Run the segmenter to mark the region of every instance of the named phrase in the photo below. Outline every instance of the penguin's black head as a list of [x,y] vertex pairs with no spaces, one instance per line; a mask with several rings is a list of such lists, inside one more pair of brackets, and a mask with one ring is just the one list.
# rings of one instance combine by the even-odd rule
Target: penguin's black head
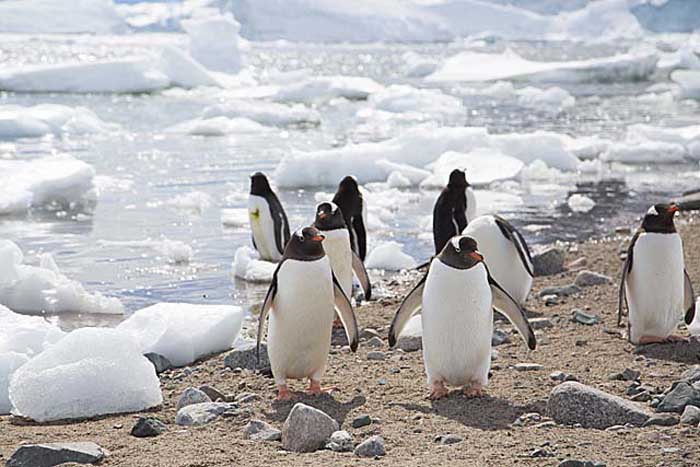
[[674,216],[679,210],[678,206],[674,203],[668,204],[656,204],[649,208],[649,209],[645,215],[642,224],[642,229],[647,232],[658,233],[675,233]]
[[296,231],[291,237],[285,249],[284,256],[285,259],[294,259],[304,261],[310,261],[322,258],[325,254],[322,243],[325,237],[314,227],[307,227]]
[[346,226],[341,209],[334,203],[330,202],[322,202],[317,207],[315,220],[313,226],[322,231],[326,231],[345,228]]
[[354,176],[345,176],[341,181],[338,188],[338,192],[359,193],[359,189],[357,181]]
[[442,262],[456,269],[468,269],[483,261],[483,257],[478,251],[477,241],[471,237],[463,235],[453,237],[447,243],[439,254],[438,257]]
[[452,188],[459,189],[463,190],[470,186],[466,179],[465,172],[459,169],[454,169],[450,174],[448,184],[448,188]]
[[272,191],[266,176],[261,172],[257,172],[251,175],[251,181],[250,194],[255,195],[262,196]]

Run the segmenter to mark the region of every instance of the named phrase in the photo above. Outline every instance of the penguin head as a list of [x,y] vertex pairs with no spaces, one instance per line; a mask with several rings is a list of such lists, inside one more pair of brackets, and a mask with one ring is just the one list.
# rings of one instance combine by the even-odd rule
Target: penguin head
[[253,195],[263,196],[265,194],[271,192],[271,188],[266,176],[261,172],[256,172],[251,175],[251,179],[250,194]]
[[313,226],[320,230],[325,231],[338,229],[346,227],[341,209],[333,202],[324,202],[317,205],[315,220]]
[[459,235],[452,238],[445,246],[438,256],[442,262],[452,267],[459,269],[469,269],[484,260],[483,256],[479,253],[477,243],[474,238],[464,235]]
[[296,231],[291,237],[285,249],[284,258],[295,259],[305,261],[309,261],[322,258],[325,254],[322,244],[325,237],[315,227],[311,226]]
[[679,211],[678,206],[674,203],[667,204],[664,203],[660,204],[656,204],[650,207],[644,217],[642,224],[642,229],[647,232],[664,233],[672,233],[676,232],[674,221],[675,213]]
[[338,192],[359,193],[359,189],[357,181],[355,177],[351,176],[345,176],[339,184]]
[[452,188],[459,189],[463,190],[470,186],[466,179],[465,171],[458,169],[454,169],[450,174],[448,184],[448,188]]

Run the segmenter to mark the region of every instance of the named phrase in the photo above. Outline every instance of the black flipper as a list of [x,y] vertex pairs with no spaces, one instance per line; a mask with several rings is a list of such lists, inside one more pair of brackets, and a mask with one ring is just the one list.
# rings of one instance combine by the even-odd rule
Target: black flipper
[[423,290],[427,276],[427,271],[426,273],[404,299],[401,304],[394,317],[390,326],[388,339],[390,347],[394,347],[403,329],[412,316],[422,308],[422,300]]
[[693,290],[692,283],[686,269],[684,269],[684,299],[685,321],[686,325],[690,325],[692,323],[695,316],[695,298]]
[[530,350],[536,349],[536,338],[523,309],[488,273],[488,281],[492,290],[493,309],[506,317],[520,333]]
[[364,261],[366,257],[366,231],[363,220],[362,215],[358,215],[353,217],[352,222],[352,229],[356,235],[355,241],[357,242],[357,253],[361,260]]
[[617,323],[618,327],[622,325],[622,317],[624,313],[623,307],[628,308],[625,286],[628,276],[632,269],[633,263],[633,257],[634,247],[638,238],[642,231],[638,231],[632,238],[629,245],[625,262],[623,266],[619,290],[617,315],[618,317]]
[[259,315],[259,319],[256,343],[256,365],[259,365],[260,361],[260,346],[262,339],[263,331],[266,319],[275,298],[277,290],[277,276],[279,269],[283,262],[282,260],[278,265],[273,275],[272,281],[269,287],[264,301]]
[[334,287],[334,300],[336,312],[342,323],[351,349],[354,353],[356,351],[359,343],[359,332],[357,323],[357,319],[349,299],[343,291],[334,274],[332,274],[332,278]]
[[277,196],[273,194],[269,197],[267,199],[274,228],[274,233],[276,246],[280,254],[283,254],[286,245],[290,237],[290,233],[288,221],[286,214]]
[[352,256],[352,267],[355,274],[358,279],[363,290],[365,300],[370,300],[372,291],[371,284],[368,274],[362,261],[358,255],[354,252],[351,252]]
[[533,264],[529,248],[524,238],[519,231],[506,220],[500,216],[494,215],[495,221],[501,232],[515,247],[526,270],[531,277],[534,277]]

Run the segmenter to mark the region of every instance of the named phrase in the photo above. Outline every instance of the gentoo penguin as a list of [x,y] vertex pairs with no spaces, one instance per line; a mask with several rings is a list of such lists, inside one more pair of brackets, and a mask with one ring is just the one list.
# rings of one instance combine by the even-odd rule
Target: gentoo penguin
[[695,313],[694,294],[689,276],[685,270],[682,241],[680,236],[676,231],[673,218],[679,207],[673,204],[656,204],[649,209],[644,217],[641,227],[632,238],[623,268],[619,292],[618,313],[618,325],[621,321],[625,302],[629,312],[629,340],[635,344],[647,344],[683,340],[683,338],[673,334],[683,313],[686,325],[692,323]]
[[297,379],[309,378],[310,384],[307,392],[314,394],[321,392],[320,380],[325,371],[331,338],[331,327],[336,311],[345,329],[351,350],[356,352],[359,337],[356,318],[350,302],[332,271],[329,259],[325,254],[322,243],[324,238],[315,227],[307,227],[294,233],[286,247],[284,256],[275,271],[260,313],[257,340],[258,359],[265,321],[269,313],[268,340],[268,354],[274,379],[278,389],[278,399],[286,400],[291,397],[286,383],[288,378]]
[[250,195],[248,199],[248,217],[250,221],[250,227],[253,239],[253,245],[260,255],[260,259],[267,261],[279,261],[284,253],[284,248],[289,240],[289,222],[280,202],[263,173],[257,172],[250,176]]
[[451,172],[447,186],[443,189],[436,201],[433,212],[433,235],[436,254],[440,253],[448,241],[453,237],[460,234],[467,225],[467,198],[466,191],[469,186],[465,176],[465,172],[456,168]]
[[509,222],[497,215],[484,215],[469,221],[467,226],[462,233],[471,237],[477,241],[481,253],[492,277],[521,305],[525,302],[532,286],[533,278],[533,265],[529,249],[524,238]]
[[371,299],[371,286],[367,272],[361,259],[351,248],[349,233],[344,220],[342,212],[338,206],[331,202],[323,202],[318,205],[313,226],[323,233],[324,237],[323,246],[327,256],[329,257],[332,269],[347,297],[352,297],[353,270],[363,290],[365,300]]
[[491,359],[491,341],[493,329],[493,309],[504,314],[521,334],[530,349],[536,348],[536,338],[522,308],[491,276],[474,239],[467,236],[454,236],[430,264],[428,272],[402,302],[392,322],[389,333],[389,344],[394,346],[403,328],[413,314],[422,308],[423,346],[424,362],[431,391],[429,398],[438,399],[447,395],[448,391],[444,384],[463,386],[465,394],[470,397],[479,396],[487,383]]
[[355,178],[351,176],[345,176],[341,181],[332,201],[340,208],[350,235],[351,246],[353,251],[357,253],[361,260],[364,261],[366,254],[366,232],[364,222],[364,217],[366,214],[363,197]]

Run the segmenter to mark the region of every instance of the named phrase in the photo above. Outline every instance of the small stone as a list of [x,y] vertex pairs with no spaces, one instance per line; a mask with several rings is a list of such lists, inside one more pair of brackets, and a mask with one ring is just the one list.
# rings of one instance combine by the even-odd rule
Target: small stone
[[588,341],[584,339],[576,339],[575,344],[575,346],[580,347],[586,346],[588,343]]
[[557,467],[606,467],[606,464],[604,462],[586,461],[576,460],[572,459],[568,459],[559,463]]
[[212,400],[207,394],[200,390],[192,387],[188,387],[182,394],[179,399],[176,406],[177,410],[178,410],[189,405],[203,403],[212,402]]
[[378,381],[378,385],[382,385],[383,386],[387,384],[387,380],[384,378],[380,378]]
[[335,452],[349,452],[353,451],[354,446],[353,444],[352,435],[348,432],[344,430],[340,430],[335,432],[331,435],[329,443],[325,447]]
[[673,426],[678,424],[680,420],[678,415],[670,413],[660,413],[652,415],[642,426],[644,427],[651,426]]
[[540,414],[536,412],[526,413],[518,417],[512,424],[514,426],[530,426],[540,422],[545,418]]
[[612,279],[608,276],[591,271],[583,270],[578,273],[574,281],[574,285],[581,287],[587,287],[600,285],[612,283]]
[[398,338],[397,342],[396,347],[406,352],[414,352],[422,349],[422,337],[415,335],[403,335]]
[[523,372],[528,371],[538,371],[544,369],[543,365],[542,365],[535,363],[519,363],[514,365],[515,370]]
[[680,419],[680,423],[688,425],[698,425],[700,422],[700,408],[691,405],[687,405],[684,410],[682,414]]
[[235,404],[231,404],[224,412],[222,415],[225,418],[231,419],[244,420],[252,418],[254,414],[250,408],[236,408]]
[[267,346],[265,343],[261,343],[260,348],[260,365],[257,365],[256,348],[256,342],[248,341],[240,345],[228,354],[226,356],[224,360],[224,366],[228,368],[234,369],[238,368],[252,370],[258,370],[262,372],[269,370],[270,366],[267,350]]
[[356,417],[352,422],[352,427],[355,428],[360,428],[371,424],[372,420],[370,416],[368,415],[361,415],[363,416]]
[[277,441],[281,440],[281,431],[273,427],[267,423],[261,420],[250,420],[244,429],[244,433],[249,439],[257,441]]
[[354,451],[354,454],[359,457],[380,457],[386,454],[385,450],[384,441],[381,436],[376,435],[369,438],[357,446]]
[[553,457],[554,455],[553,453],[546,449],[542,448],[537,448],[530,452],[529,456],[533,458],[540,458]]
[[560,298],[556,295],[547,295],[543,297],[542,296],[545,306],[554,306],[560,303]]
[[609,374],[608,377],[609,380],[628,381],[633,381],[638,380],[641,375],[641,372],[629,368],[625,368],[622,372],[612,373]]
[[154,365],[154,367],[157,375],[163,372],[173,368],[172,363],[165,357],[159,354],[150,352],[143,355]]
[[639,402],[646,402],[651,401],[652,397],[647,391],[643,391],[634,395],[630,398],[632,401]]
[[535,275],[540,276],[544,276],[556,274],[562,272],[564,268],[565,252],[558,248],[549,248],[541,252],[532,256],[532,259]]
[[585,311],[580,309],[574,309],[572,312],[572,321],[579,324],[588,325],[594,325],[600,323],[600,317],[594,314]]
[[686,382],[682,381],[676,384],[671,391],[666,394],[656,408],[657,412],[671,412],[682,413],[686,406],[691,405],[700,406],[700,391]]
[[510,335],[506,332],[500,329],[495,328],[493,332],[492,339],[492,346],[498,346],[506,343],[510,341]]
[[560,371],[555,371],[549,375],[550,379],[561,382],[568,381],[577,381],[576,377],[567,373]]
[[243,404],[252,402],[260,400],[260,396],[254,393],[246,392],[245,392],[236,396],[234,400],[239,404]]
[[339,425],[335,420],[322,411],[301,403],[296,403],[290,412],[284,423],[282,430],[282,444],[285,450],[296,452],[312,452],[324,447],[333,433],[339,430]]
[[539,317],[541,318],[533,318],[528,320],[533,330],[536,330],[549,328],[553,327],[553,324],[549,318],[543,317]]
[[198,389],[209,397],[211,401],[226,401],[226,396],[221,392],[215,388],[209,385],[205,384],[206,385],[201,385]]
[[566,269],[571,270],[577,270],[582,268],[586,266],[587,264],[587,259],[584,257],[580,257],[575,260],[572,261],[566,265]]
[[229,404],[217,402],[207,402],[189,405],[188,405],[178,410],[176,417],[176,424],[184,426],[196,426],[208,424],[221,416],[229,408]]
[[549,287],[542,289],[539,294],[540,297],[544,297],[549,295],[553,295],[561,297],[566,297],[580,293],[581,289],[577,286],[573,284],[569,284],[569,285]]
[[700,381],[700,365],[695,365],[689,369],[684,372],[681,376],[680,380],[692,384]]
[[132,428],[131,435],[135,437],[154,437],[164,433],[167,429],[166,425],[160,420],[154,417],[140,417]]
[[61,443],[29,444],[21,446],[15,451],[6,463],[6,467],[50,467],[66,463],[95,464],[101,462],[105,456],[105,451],[97,444],[90,442],[75,442],[73,443]]
[[365,328],[361,331],[360,336],[360,338],[370,340],[375,337],[380,338],[381,341],[381,336],[379,332],[376,330],[372,328]]
[[464,441],[464,437],[456,434],[445,434],[443,435],[439,435],[434,438],[434,442],[445,445],[456,444]]
[[384,352],[378,351],[371,351],[367,353],[367,360],[374,361],[381,361],[386,359],[386,355]]
[[367,341],[364,345],[365,345],[370,348],[380,348],[382,347],[384,343],[382,339],[378,337],[373,337]]

